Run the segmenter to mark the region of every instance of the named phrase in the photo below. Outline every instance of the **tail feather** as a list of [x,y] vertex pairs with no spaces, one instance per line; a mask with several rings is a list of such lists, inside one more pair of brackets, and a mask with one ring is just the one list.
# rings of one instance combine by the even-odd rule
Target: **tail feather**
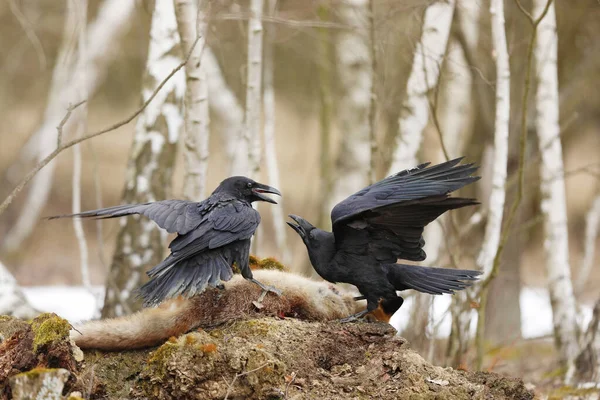
[[433,294],[452,294],[456,291],[465,289],[473,284],[481,273],[480,271],[468,270],[425,267],[401,264],[384,264],[389,280],[397,290],[413,289],[424,293]]
[[190,297],[205,290],[207,286],[216,287],[220,282],[231,279],[233,272],[227,260],[217,251],[208,251],[180,261],[174,262],[173,257],[169,256],[162,262],[147,272],[151,279],[139,289],[138,295],[143,298],[145,307],[159,304],[166,299],[181,296]]

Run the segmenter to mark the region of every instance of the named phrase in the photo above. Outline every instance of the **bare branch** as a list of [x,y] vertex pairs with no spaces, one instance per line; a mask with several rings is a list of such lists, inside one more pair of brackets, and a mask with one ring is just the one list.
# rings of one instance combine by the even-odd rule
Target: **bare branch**
[[96,132],[89,133],[79,138],[74,139],[64,144],[57,148],[49,155],[34,167],[20,182],[7,197],[0,206],[0,215],[5,211],[8,206],[29,181],[43,168],[59,154],[63,151],[77,144],[117,129],[127,124],[133,120],[144,111],[144,110],[152,101],[158,93],[169,80],[174,75],[185,66],[200,38],[197,38],[192,47],[191,51],[187,54],[185,59],[163,79],[147,100],[143,103],[141,107],[136,110],[130,115],[124,119]]

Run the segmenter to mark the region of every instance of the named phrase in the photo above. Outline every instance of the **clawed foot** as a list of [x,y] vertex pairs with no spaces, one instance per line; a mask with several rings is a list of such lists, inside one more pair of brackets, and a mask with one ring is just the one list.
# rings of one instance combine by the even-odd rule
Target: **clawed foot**
[[258,309],[262,308],[262,304],[261,303],[265,297],[268,292],[272,292],[278,296],[282,296],[282,291],[272,286],[266,285],[253,278],[249,280],[256,284],[263,289],[257,301],[253,302],[253,303]]
[[367,310],[363,310],[363,311],[338,320],[338,322],[343,323],[357,322],[359,319],[366,315],[369,311]]

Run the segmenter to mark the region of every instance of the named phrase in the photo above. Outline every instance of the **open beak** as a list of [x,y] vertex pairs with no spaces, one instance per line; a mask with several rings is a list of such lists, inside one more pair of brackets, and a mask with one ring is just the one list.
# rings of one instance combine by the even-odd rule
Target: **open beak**
[[257,197],[262,201],[268,202],[273,204],[277,204],[277,202],[264,194],[267,193],[274,194],[280,196],[282,196],[281,195],[280,191],[275,188],[265,185],[258,183],[257,183],[252,190],[253,194]]
[[303,225],[304,221],[302,218],[295,215],[289,214],[291,215],[287,215],[297,223],[293,223],[288,221],[286,222],[290,227],[296,231],[301,238],[304,238],[306,234],[304,229],[302,225]]

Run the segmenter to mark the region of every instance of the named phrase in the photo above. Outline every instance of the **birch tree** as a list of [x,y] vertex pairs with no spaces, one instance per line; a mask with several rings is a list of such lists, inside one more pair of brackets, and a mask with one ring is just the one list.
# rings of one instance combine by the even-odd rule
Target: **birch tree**
[[[483,273],[481,280],[482,284],[475,287],[467,292],[474,298],[480,297],[478,317],[478,337],[483,337],[484,322],[487,299],[487,288],[494,270],[494,264],[499,251],[506,194],[506,185],[509,143],[508,139],[510,122],[510,70],[508,49],[506,38],[503,0],[492,0],[490,4],[490,10],[492,26],[492,43],[496,61],[496,77],[494,139],[492,169],[492,184],[487,207],[488,213],[482,247],[476,261],[479,268]],[[464,317],[459,319],[461,325],[456,328],[461,330],[461,338],[465,339],[469,337],[469,328],[471,320],[471,311],[463,309]],[[466,349],[463,343],[460,349]]]
[[[75,15],[66,15],[63,39],[53,74],[43,121],[32,137],[32,145],[27,145],[26,148],[36,148],[36,163],[42,160],[53,151],[57,143],[57,126],[64,115],[70,103],[74,103],[74,93],[82,90],[91,96],[104,80],[110,64],[118,53],[120,39],[129,27],[127,23],[135,7],[135,1],[107,0],[100,7],[96,19],[91,23],[87,32],[87,59],[85,68],[86,72],[84,79],[72,79],[73,74],[75,48],[77,41],[75,34]],[[52,162],[37,174],[32,183],[22,207],[22,211],[17,221],[6,235],[3,244],[4,251],[15,251],[30,234],[38,221],[43,207],[46,203],[50,192],[55,164]],[[19,157],[26,160],[30,157]]]
[[[279,170],[277,158],[277,152],[275,140],[275,121],[276,115],[275,110],[274,73],[274,55],[275,27],[272,25],[266,29],[266,37],[264,49],[263,91],[264,121],[265,153],[265,160],[269,186],[280,187]],[[274,207],[270,207],[272,213],[275,233],[275,240],[278,248],[281,252],[283,264],[288,264],[290,261],[290,253],[287,244],[287,232],[283,210],[283,202],[279,199],[279,204]],[[267,0],[268,16],[274,16],[277,4],[277,0]]]
[[339,126],[343,136],[335,165],[335,172],[331,175],[342,178],[333,180],[331,193],[324,206],[328,215],[333,206],[350,194],[365,186],[369,182],[370,150],[369,115],[373,75],[371,59],[368,0],[351,0],[340,3],[336,10],[339,18],[342,23],[353,28],[337,33],[336,56],[338,75],[343,94],[339,100],[338,115]]
[[248,149],[248,156],[249,164],[247,173],[252,177],[257,177],[260,171],[261,153],[261,107],[262,103],[261,99],[262,83],[262,61],[263,33],[262,20],[263,0],[251,0],[250,5],[250,17],[248,23],[248,54],[247,77],[246,104],[245,127],[243,138]]
[[[86,48],[86,40],[87,10],[88,4],[87,0],[69,0],[68,12],[76,14],[77,24],[78,49],[77,62],[74,72],[78,81],[84,81],[86,72],[85,70],[87,53]],[[91,291],[91,284],[89,271],[88,254],[88,249],[84,231],[81,219],[73,218],[73,224],[80,254],[80,267],[82,282],[87,289]],[[81,145],[78,144],[73,147],[73,167],[72,190],[72,213],[75,214],[81,212],[81,172],[82,168]],[[76,125],[76,135],[79,137],[85,133],[87,126],[87,104],[83,104],[74,111],[75,115],[73,120]],[[76,102],[82,102],[86,100],[87,96],[84,85],[78,86],[77,90],[74,94]]]
[[208,87],[209,104],[210,108],[217,117],[224,125],[224,130],[221,137],[227,156],[230,176],[247,174],[248,168],[248,147],[246,141],[241,139],[244,133],[244,110],[232,89],[227,85],[217,59],[212,51],[210,47],[205,47],[202,59],[202,64],[206,71]]
[[417,163],[417,155],[422,139],[422,133],[429,120],[429,105],[428,96],[429,92],[437,83],[444,55],[446,51],[455,5],[455,0],[435,2],[426,8],[421,37],[416,47],[411,72],[407,84],[407,92],[402,104],[399,120],[399,132],[396,138],[389,174],[396,172],[409,167],[414,167]]
[[0,264],[0,315],[10,315],[18,318],[27,319],[33,318],[40,313],[30,305],[16,280],[1,261]]
[[581,292],[587,283],[594,263],[595,253],[595,246],[598,235],[598,231],[600,227],[600,188],[598,194],[593,201],[589,211],[586,216],[586,223],[584,245],[584,253],[578,275],[576,286],[577,292]]
[[555,7],[551,0],[533,0],[533,15],[540,15],[542,19],[537,27],[534,53],[537,76],[536,107],[536,129],[541,157],[540,173],[542,198],[541,209],[545,225],[545,235],[544,246],[546,254],[546,268],[553,315],[554,335],[562,360],[568,368],[568,375],[573,372],[573,361],[578,352],[578,342],[579,336],[576,304],[572,285],[569,256],[566,201],[562,148],[560,138],[558,77],[557,68],[557,36]]
[[195,41],[197,36],[202,36],[201,41],[194,49],[186,65],[185,123],[184,150],[185,171],[183,191],[184,197],[189,200],[199,201],[205,197],[209,151],[209,117],[208,92],[206,71],[201,62],[205,39],[204,38],[206,27],[203,5],[199,2],[197,7],[193,0],[174,0],[177,23],[183,51],[189,53]]
[[[128,163],[123,199],[123,203],[141,203],[165,199],[170,194],[172,173],[177,145],[183,121],[182,117],[183,111],[182,107],[185,90],[185,75],[179,71],[168,81],[139,117]],[[116,247],[107,281],[105,303],[102,313],[103,317],[119,316],[139,308],[140,304],[133,295],[133,291],[145,280],[144,269],[157,263],[162,259],[166,233],[158,228],[153,221],[134,215],[120,221],[121,226],[117,239]],[[142,99],[146,101],[160,81],[170,72],[182,62],[173,1],[156,1],[152,19],[146,72],[143,80]]]
[[587,329],[582,341],[581,351],[578,355],[575,361],[576,370],[574,378],[580,383],[591,383],[597,385],[600,380],[600,299],[598,299],[595,304],[592,315],[592,319]]

